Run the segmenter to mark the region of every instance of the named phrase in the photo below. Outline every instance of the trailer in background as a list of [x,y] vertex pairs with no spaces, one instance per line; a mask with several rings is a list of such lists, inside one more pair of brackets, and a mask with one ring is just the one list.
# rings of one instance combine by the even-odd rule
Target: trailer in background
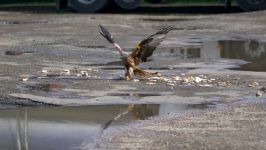
[[[63,9],[69,7],[73,8],[75,11],[80,12],[87,12],[91,13],[99,11],[104,8],[107,7],[116,7],[121,9],[130,10],[137,8],[141,4],[142,0],[56,0],[57,2],[57,8],[58,10]],[[236,0],[236,3],[243,9],[247,11],[264,10],[266,9],[266,0]],[[225,7],[230,7],[231,5],[231,0],[224,0]],[[159,3],[163,1],[164,0],[146,0],[146,2],[153,3]]]

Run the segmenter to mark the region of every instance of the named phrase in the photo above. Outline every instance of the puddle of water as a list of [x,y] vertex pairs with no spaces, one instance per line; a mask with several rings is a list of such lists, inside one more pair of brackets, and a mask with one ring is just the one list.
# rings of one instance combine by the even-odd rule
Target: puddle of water
[[[161,51],[157,54],[155,54],[156,59],[165,59],[170,60],[171,58],[180,59],[193,59],[197,58],[206,59],[218,59],[222,58],[233,59],[238,59],[246,61],[247,63],[236,68],[229,68],[233,70],[252,71],[266,71],[266,43],[252,40],[222,40],[220,41],[196,41],[197,45],[189,46],[178,48],[171,48],[167,50]],[[107,70],[125,70],[120,61],[116,62],[112,62],[105,64],[93,64],[93,66],[104,66],[100,69]],[[170,67],[163,66],[159,67],[150,67],[144,69],[157,70],[178,70],[183,69],[178,67]],[[188,70],[197,69],[192,67],[190,68],[182,68]]]
[[[37,95],[40,95],[48,97],[59,98],[64,99],[79,98],[79,99],[92,98],[89,96],[87,97],[79,96],[75,93],[73,92],[69,92],[63,91],[69,83],[69,79],[67,80],[65,80],[61,79],[64,81],[58,82],[54,81],[56,82],[44,83],[38,83],[22,85],[17,85],[17,88],[23,93],[33,93]],[[27,106],[29,106],[28,104]]]
[[[222,58],[233,59],[238,59],[246,61],[247,63],[236,68],[229,68],[233,70],[254,71],[266,71],[266,43],[252,40],[231,40],[209,41],[200,41],[200,38],[191,38],[192,42],[189,43],[197,43],[191,45],[193,46],[177,47],[173,48],[165,49],[154,54],[153,58],[159,61],[168,60],[172,60],[174,61],[178,59],[195,59],[199,58],[204,59],[218,59]],[[123,63],[119,60],[120,61],[115,61],[111,62],[95,64],[86,64],[86,66],[99,66],[103,70],[124,70]],[[194,67],[186,68],[163,66],[159,66],[157,67],[143,67],[144,69],[155,70],[190,70],[197,69]],[[192,41],[196,39],[198,41]]]
[[181,59],[197,58],[210,59],[228,58],[229,59],[238,59],[243,60],[249,62],[236,68],[230,68],[234,70],[251,71],[266,71],[266,43],[252,40],[239,41],[237,40],[224,40],[222,41],[216,41],[198,42],[200,46],[196,46],[190,47],[189,46],[180,48],[170,49],[168,53],[172,55],[174,57],[178,57]]
[[106,95],[110,96],[114,96],[129,97],[137,97],[141,98],[141,97],[156,96],[162,96],[162,94],[154,93],[110,93]]
[[45,84],[40,84],[32,85],[28,85],[24,88],[26,88],[30,90],[44,91],[45,92],[54,91],[62,89],[66,86],[65,85],[58,83],[49,83]]
[[[153,58],[154,57],[159,60],[161,59],[164,60],[164,59],[168,60],[175,59],[173,60],[180,59],[193,59],[197,58],[206,59],[218,59],[222,58],[233,59],[238,59],[243,60],[249,62],[236,68],[230,68],[234,70],[253,71],[266,71],[266,43],[252,40],[231,40],[209,41],[202,41],[201,42],[199,38],[195,38],[191,40],[197,40],[196,43],[198,44],[191,44],[194,46],[188,46],[176,48],[171,48],[167,50],[165,49],[154,54]],[[121,61],[116,61],[103,64],[91,64],[91,66],[102,66],[102,70],[123,70],[124,68],[122,65]],[[144,69],[159,70],[178,70],[181,68],[174,68],[162,66],[160,67],[154,67],[146,68]],[[196,68],[186,68],[184,69],[190,70]],[[196,42],[191,42],[194,43]]]
[[251,71],[266,71],[266,47],[266,43],[257,41],[249,40],[247,41],[222,41],[218,42],[221,48],[220,47],[221,53],[221,57],[224,58],[235,59],[239,59],[244,60],[249,62],[251,62],[240,66],[240,68],[235,68],[236,70]]
[[152,116],[159,116],[175,113],[183,113],[189,110],[198,109],[207,109],[209,104],[200,104],[200,107],[196,107],[197,104],[193,105],[175,104],[140,104],[138,105],[118,105],[96,106],[72,107],[44,108],[22,108],[0,109],[0,141],[1,149],[35,149],[44,150],[51,149],[49,150],[65,149],[63,150],[77,149],[81,147],[85,144],[93,144],[99,138],[102,136],[103,131],[118,129],[128,126],[126,124],[134,120],[142,120]]

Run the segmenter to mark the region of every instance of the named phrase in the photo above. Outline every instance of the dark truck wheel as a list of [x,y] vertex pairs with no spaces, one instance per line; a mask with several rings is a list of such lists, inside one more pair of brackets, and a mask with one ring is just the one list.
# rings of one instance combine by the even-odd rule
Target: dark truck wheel
[[239,6],[243,9],[249,11],[261,10],[265,10],[266,8],[266,0],[238,0],[236,1]]
[[114,0],[115,3],[121,8],[127,10],[131,10],[136,8],[140,5],[141,1],[142,0]]
[[105,7],[109,1],[110,0],[69,0],[70,4],[71,8],[72,8],[76,11],[80,12],[84,12],[91,13],[96,12]]

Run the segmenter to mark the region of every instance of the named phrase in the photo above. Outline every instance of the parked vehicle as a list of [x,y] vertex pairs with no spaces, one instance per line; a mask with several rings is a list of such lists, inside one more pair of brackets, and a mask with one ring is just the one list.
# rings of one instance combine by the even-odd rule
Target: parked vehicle
[[[113,7],[122,8],[120,9],[130,10],[134,9],[138,7],[142,1],[143,0],[57,0],[57,8],[60,9],[64,8],[69,6],[70,7],[79,12],[87,12],[91,13],[99,11],[104,8],[109,6]],[[266,9],[266,0],[236,0],[236,3],[243,9],[247,11],[264,10]],[[163,1],[168,1],[166,0],[146,0],[146,2],[153,3],[159,3]],[[232,6],[231,5],[231,0],[224,0],[224,3],[226,7]]]

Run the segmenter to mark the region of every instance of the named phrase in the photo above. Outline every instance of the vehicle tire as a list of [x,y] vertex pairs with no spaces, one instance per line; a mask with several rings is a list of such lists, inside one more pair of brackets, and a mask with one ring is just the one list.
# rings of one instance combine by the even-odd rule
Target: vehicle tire
[[142,0],[114,0],[115,3],[121,8],[127,10],[131,10],[136,8],[140,5],[141,1]]
[[239,6],[243,9],[247,11],[263,10],[265,10],[266,8],[266,0],[238,0],[236,1]]
[[70,4],[71,8],[72,8],[76,11],[80,12],[91,13],[96,12],[100,10],[106,6],[108,4],[109,0],[69,0]]

